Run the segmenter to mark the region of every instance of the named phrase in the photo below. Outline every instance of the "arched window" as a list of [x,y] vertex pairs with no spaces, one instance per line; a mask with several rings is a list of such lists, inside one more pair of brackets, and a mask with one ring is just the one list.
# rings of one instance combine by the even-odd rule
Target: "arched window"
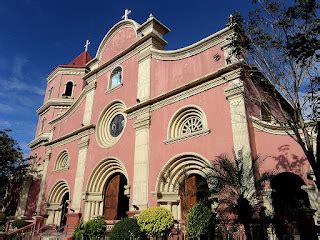
[[53,91],[53,87],[52,86],[49,90],[48,95],[48,99],[51,99]]
[[72,96],[73,87],[73,85],[74,87],[73,82],[69,81],[70,82],[67,82],[65,89],[65,93],[62,95],[66,97]]
[[209,132],[205,115],[200,109],[194,106],[189,106],[180,110],[174,115],[169,124],[168,139],[178,139],[191,137],[197,135],[204,133],[208,133]]
[[122,68],[119,66],[115,68],[112,72],[110,78],[109,89],[111,89],[121,84],[122,82]]
[[41,133],[43,133],[46,119],[44,116],[41,121],[40,132]]
[[67,151],[63,151],[59,156],[56,162],[56,164],[54,170],[58,170],[67,169],[69,166],[69,157]]
[[266,102],[262,102],[261,107],[261,117],[262,121],[271,122],[272,118],[270,107]]

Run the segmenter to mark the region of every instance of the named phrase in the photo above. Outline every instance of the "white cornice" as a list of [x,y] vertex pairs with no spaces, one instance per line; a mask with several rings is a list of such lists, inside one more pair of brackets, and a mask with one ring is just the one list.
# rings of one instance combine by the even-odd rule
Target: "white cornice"
[[228,65],[221,68],[213,72],[194,80],[187,84],[179,87],[163,94],[152,98],[148,100],[127,108],[125,112],[128,114],[129,119],[136,117],[139,113],[138,109],[139,110],[147,106],[151,106],[151,112],[157,109],[175,102],[189,97],[197,94],[222,84],[235,79],[240,78],[241,74],[241,67],[244,61],[239,61],[239,62]]
[[87,136],[94,133],[95,129],[95,125],[88,125],[90,126],[85,126],[67,134],[51,141],[46,143],[45,146],[47,146],[53,148],[55,147],[64,145],[71,142]]
[[266,122],[259,119],[253,116],[251,116],[253,127],[261,131],[273,134],[279,135],[283,135],[294,134],[292,130],[288,127],[283,126],[279,125],[280,124]]
[[200,53],[212,47],[220,44],[221,45],[225,45],[227,44],[229,40],[228,39],[234,32],[233,28],[227,27],[191,45],[175,50],[165,50],[151,49],[153,58],[161,60],[166,61],[178,60],[190,57]]
[[53,70],[49,75],[47,79],[47,81],[48,83],[52,81],[58,74],[65,75],[84,75],[86,71],[86,68],[75,68],[59,67],[59,66]]
[[50,137],[50,133],[44,133],[42,134],[34,139],[35,140],[33,140],[27,145],[32,149],[33,149],[38,146],[41,145],[43,145],[49,141]]
[[61,99],[51,99],[49,100],[37,110],[37,113],[40,114],[42,113],[47,109],[52,106],[70,106],[74,103],[74,99],[66,99],[68,98],[64,99],[63,98]]

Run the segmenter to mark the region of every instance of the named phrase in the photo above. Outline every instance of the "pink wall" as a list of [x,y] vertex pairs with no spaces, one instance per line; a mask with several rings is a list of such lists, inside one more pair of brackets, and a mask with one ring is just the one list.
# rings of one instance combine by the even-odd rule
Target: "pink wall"
[[[151,86],[151,96],[157,96],[184,85],[205,75],[211,73],[224,66],[224,55],[222,51],[220,46],[216,46],[196,55],[191,57],[185,58],[180,60],[170,61],[165,61],[154,59],[152,59],[151,78],[152,79]],[[213,56],[218,53],[222,57],[218,62],[214,61]]]
[[[71,202],[72,202],[73,193],[75,181],[75,177],[78,157],[78,141],[73,141],[73,142],[60,146],[53,148],[48,166],[47,175],[44,187],[44,204],[47,200],[51,190],[56,183],[60,180],[65,180],[69,186],[70,190],[70,194]],[[57,171],[53,171],[57,160],[59,156],[64,150],[68,150],[69,160],[69,169],[67,170]]]
[[260,173],[273,171],[273,173],[290,172],[294,173],[298,175],[307,183],[311,183],[307,178],[307,173],[310,168],[309,164],[300,146],[290,136],[286,135],[277,135],[261,131],[257,129],[253,129],[254,139],[254,146],[258,155],[263,159],[264,159],[260,167]]
[[[200,94],[188,98],[152,112],[151,118],[150,141],[150,158],[149,189],[149,193],[156,191],[156,181],[160,174],[162,168],[170,159],[178,154],[188,152],[192,152],[200,154],[209,160],[214,160],[216,156],[224,153],[231,154],[233,145],[229,103],[224,96],[224,88],[227,86],[221,85],[221,86],[214,88]],[[190,104],[198,106],[203,110],[207,118],[209,128],[211,132],[207,135],[181,141],[170,144],[165,144],[164,141],[167,140],[167,131],[169,122],[171,118],[177,110]],[[149,197],[152,205],[156,205],[156,200],[150,193]]]
[[125,26],[127,27],[120,28],[120,30],[111,36],[107,41],[102,51],[102,55],[100,60],[99,65],[101,65],[109,60],[133,44],[137,39],[137,37],[135,29],[133,29],[133,26]]
[[56,139],[78,129],[82,127],[84,111],[85,109],[85,97],[84,100],[76,107],[74,111],[69,114],[60,121],[54,125],[53,138],[54,139]]

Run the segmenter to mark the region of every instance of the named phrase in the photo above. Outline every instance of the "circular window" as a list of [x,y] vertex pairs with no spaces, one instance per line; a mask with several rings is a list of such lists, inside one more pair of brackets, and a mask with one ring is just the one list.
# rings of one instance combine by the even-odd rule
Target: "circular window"
[[119,135],[122,131],[124,127],[124,116],[122,114],[118,114],[111,120],[110,129],[110,134],[114,137],[120,136]]
[[97,140],[100,146],[105,147],[109,147],[113,145],[118,141],[122,134],[125,127],[126,121],[124,113],[125,107],[123,103],[119,102],[115,102],[107,107],[102,113],[97,124],[97,129],[96,134]]

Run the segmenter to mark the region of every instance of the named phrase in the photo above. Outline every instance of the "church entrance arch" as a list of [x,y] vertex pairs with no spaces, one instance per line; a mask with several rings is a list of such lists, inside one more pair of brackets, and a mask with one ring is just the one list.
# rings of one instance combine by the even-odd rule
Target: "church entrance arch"
[[60,227],[65,226],[66,224],[69,202],[70,191],[67,182],[63,180],[60,180],[53,186],[49,194],[47,204],[48,218],[46,223],[49,224],[54,224]]
[[157,187],[156,192],[158,205],[162,206],[172,211],[175,220],[181,220],[186,218],[187,211],[196,203],[209,197],[209,187],[206,181],[206,177],[210,171],[210,162],[200,155],[195,153],[182,153],[170,159],[161,171],[156,184]]
[[129,199],[125,194],[125,186],[127,185],[127,181],[124,175],[120,173],[117,173],[110,177],[105,187],[104,194],[104,199],[103,216],[108,220],[115,220],[120,219],[126,216],[126,213],[129,209]]
[[118,158],[111,157],[101,161],[93,171],[89,179],[85,202],[84,220],[86,221],[93,218],[97,216],[104,216],[108,220],[115,220],[120,219],[126,215],[126,213],[129,209],[129,184],[127,171],[122,163]]
[[62,199],[61,206],[61,211],[60,228],[61,228],[66,225],[67,221],[67,216],[69,204],[69,192],[66,192],[63,197]]
[[200,202],[206,202],[207,199],[208,201],[209,194],[209,190],[207,182],[203,176],[196,174],[192,174],[188,176],[187,176],[180,185],[179,190],[182,219],[186,219],[188,211],[197,203]]

